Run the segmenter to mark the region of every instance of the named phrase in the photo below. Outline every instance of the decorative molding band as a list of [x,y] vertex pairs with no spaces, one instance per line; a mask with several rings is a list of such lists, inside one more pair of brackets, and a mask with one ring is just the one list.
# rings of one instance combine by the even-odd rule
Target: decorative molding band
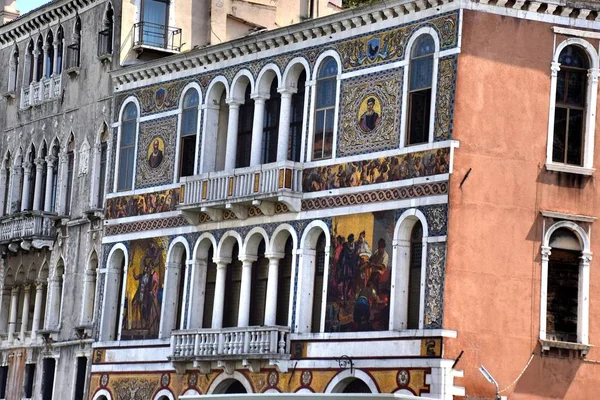
[[325,209],[333,207],[338,207],[358,205],[385,201],[400,200],[433,195],[448,194],[448,181],[440,182],[383,190],[355,193],[344,195],[302,200],[302,211]]
[[156,219],[136,222],[113,225],[105,227],[104,235],[109,236],[145,231],[172,228],[185,226],[189,225],[185,219],[181,217],[174,217],[170,218]]

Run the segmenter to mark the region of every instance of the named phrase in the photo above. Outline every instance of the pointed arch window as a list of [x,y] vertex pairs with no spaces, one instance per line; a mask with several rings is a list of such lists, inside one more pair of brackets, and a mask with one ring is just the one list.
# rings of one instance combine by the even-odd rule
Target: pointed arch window
[[79,16],[77,16],[75,21],[75,25],[73,31],[72,42],[67,48],[67,69],[72,69],[80,67],[81,43],[81,20]]
[[35,81],[40,81],[44,73],[43,69],[44,59],[44,54],[42,37],[39,35],[37,42],[35,56]]
[[64,43],[64,32],[62,26],[59,26],[56,37],[57,48],[56,51],[56,74],[61,74],[62,72],[63,65]]
[[133,186],[133,182],[136,133],[137,129],[137,123],[138,113],[137,108],[133,102],[128,103],[123,112],[122,119],[119,153],[119,168],[117,176],[117,191],[131,190]]
[[74,157],[75,143],[74,138],[72,133],[68,146],[67,153],[67,183],[65,203],[65,215],[70,215],[71,211],[71,201],[73,185],[74,173]]
[[193,88],[187,91],[183,100],[183,109],[181,121],[180,157],[179,176],[184,177],[193,175],[195,171],[195,164],[197,141],[199,108],[200,98],[198,91]]
[[46,37],[45,48],[45,71],[44,75],[47,77],[51,77],[54,72],[54,43],[53,34],[50,29]]
[[28,183],[28,193],[27,204],[23,205],[25,210],[33,210],[34,196],[35,192],[36,180],[36,174],[35,163],[36,155],[34,146],[32,146],[29,153],[28,158],[28,166],[29,170]]
[[319,68],[317,76],[316,91],[315,114],[315,122],[313,140],[312,159],[314,160],[331,158],[333,146],[333,136],[335,112],[335,107],[337,96],[337,82],[338,66],[336,60],[332,57],[326,57]]
[[112,54],[113,50],[113,39],[114,17],[114,12],[111,3],[108,3],[106,12],[104,17],[103,26],[103,30],[99,32],[98,37],[98,57],[108,56]]
[[109,135],[108,132],[108,127],[104,124],[101,138],[99,159],[99,175],[96,204],[97,208],[102,208],[104,205],[104,198],[106,187],[107,160],[108,140]]
[[12,162],[10,153],[9,152],[4,162],[3,169],[3,200],[3,204],[2,215],[10,215],[10,201],[11,179],[11,168]]
[[9,70],[8,92],[15,92],[16,88],[17,77],[19,65],[19,51],[16,45],[11,55]]
[[34,56],[34,44],[32,40],[30,40],[27,47],[25,58],[25,71],[23,77],[25,85],[29,85],[33,82],[34,78],[34,65],[35,61]]
[[407,145],[410,145],[428,142],[430,126],[433,71],[435,44],[432,36],[426,34],[419,37],[412,48],[409,72],[408,124]]
[[[51,185],[50,192],[50,212],[55,213],[57,210],[57,206],[56,202],[57,198],[58,180],[58,166],[54,165],[52,169]],[[52,155],[55,161],[58,159],[59,151],[59,144],[55,143],[52,149]]]

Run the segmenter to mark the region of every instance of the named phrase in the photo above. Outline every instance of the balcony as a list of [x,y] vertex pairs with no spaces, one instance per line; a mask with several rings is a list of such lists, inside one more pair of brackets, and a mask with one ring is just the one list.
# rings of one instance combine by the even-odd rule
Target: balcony
[[147,50],[170,53],[179,53],[181,49],[182,32],[181,28],[174,27],[142,21],[133,25],[133,49],[140,51]]
[[207,329],[179,331],[173,332],[171,339],[171,362],[179,364],[189,362],[193,362],[203,370],[210,370],[210,361],[216,361],[225,368],[233,367],[232,362],[241,360],[244,365],[259,366],[261,360],[266,360],[273,364],[277,361],[290,359],[290,328],[281,326],[261,327],[256,327],[241,327],[217,329]]
[[220,220],[221,209],[229,209],[234,212],[239,219],[247,219],[247,210],[250,205],[258,206],[265,215],[273,215],[275,210],[275,202],[283,202],[291,211],[300,211],[302,191],[302,164],[290,161],[279,162],[226,171],[211,172],[190,177],[182,178],[183,194],[179,208],[188,219],[195,212],[202,212],[208,214],[212,220]]
[[40,104],[46,101],[57,99],[61,93],[61,75],[56,75],[49,77],[42,77],[39,82],[33,82],[28,86],[23,86],[21,90],[21,97],[20,108],[24,109],[36,105]]
[[20,249],[28,251],[32,248],[39,249],[52,246],[56,235],[54,220],[56,216],[40,214],[36,215],[30,213],[26,214],[23,213],[0,218],[0,244],[8,244],[9,250],[16,252]]

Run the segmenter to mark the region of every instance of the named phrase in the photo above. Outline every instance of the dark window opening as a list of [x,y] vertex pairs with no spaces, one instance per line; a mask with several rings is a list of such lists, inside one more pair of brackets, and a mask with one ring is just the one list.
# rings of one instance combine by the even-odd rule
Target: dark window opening
[[262,157],[261,161],[263,164],[275,162],[277,158],[278,132],[279,128],[279,117],[281,101],[281,95],[277,90],[278,84],[277,79],[273,79],[270,89],[270,97],[265,102],[265,108],[263,128]]
[[109,5],[105,15],[104,22],[104,29],[99,32],[98,39],[98,56],[108,55],[112,54],[113,50],[113,39],[114,13],[112,7]]
[[435,49],[435,45],[433,39],[430,35],[423,35],[417,41],[413,47],[410,64],[408,115],[408,130],[407,145],[426,143],[429,139],[430,118],[431,106],[433,67],[433,56]]
[[315,260],[315,266],[313,290],[312,318],[311,325],[311,332],[316,333],[320,332],[321,314],[321,309],[323,297],[324,269],[325,265],[325,248],[326,240],[325,235],[323,232],[319,237],[317,241]]
[[104,203],[105,187],[106,183],[107,153],[107,142],[105,141],[101,143],[100,154],[100,165],[98,190],[97,207],[102,208]]
[[407,329],[418,329],[419,327],[420,294],[421,280],[422,254],[422,244],[423,229],[420,221],[413,226],[411,234],[410,243],[409,281],[408,308],[408,316]]
[[180,150],[180,177],[192,176],[194,173],[198,124],[198,117],[199,95],[195,89],[190,89],[186,94],[184,98],[183,103]]
[[562,163],[579,166],[583,165],[584,127],[588,60],[582,50],[574,46],[568,46],[559,55],[560,69],[557,75],[556,100],[554,122],[554,129],[552,161]]
[[87,361],[88,361],[86,357],[78,357],[77,360],[76,383],[75,390],[75,400],[84,400],[84,392],[86,379]]
[[242,168],[250,165],[253,120],[254,110],[254,102],[250,96],[250,84],[248,84],[246,88],[244,104],[240,105],[238,123],[238,131],[236,155],[236,168]]
[[232,262],[227,267],[225,290],[223,325],[224,328],[229,327],[236,327],[238,323],[239,306],[242,272],[242,263],[239,259],[239,249],[237,244],[234,244],[232,252]]
[[187,271],[186,268],[186,255],[184,251],[179,261],[180,265],[179,273],[179,277],[176,308],[177,310],[174,325],[175,329],[184,328],[181,325],[182,317],[184,316],[185,306],[184,298],[185,292],[185,276]]
[[51,77],[54,72],[54,48],[52,31],[50,30],[48,33],[46,40],[46,48],[47,48],[45,56],[46,56],[46,66],[45,77]]
[[280,326],[288,326],[291,284],[292,270],[292,263],[293,241],[291,237],[288,237],[285,247],[285,254],[284,258],[280,260],[279,265],[277,303],[276,324]]
[[74,151],[69,151],[67,154],[67,183],[65,205],[65,215],[70,215],[71,211],[71,198],[73,185],[74,173]]
[[43,360],[43,366],[42,389],[42,400],[52,400],[53,394],[54,381],[56,362],[54,358],[47,358]]
[[359,379],[354,379],[344,388],[343,393],[372,393],[367,384],[361,380]]
[[169,2],[166,0],[143,0],[143,17],[142,21],[143,25],[142,32],[142,43],[145,45],[162,48],[166,48],[167,44],[168,24],[168,12]]
[[7,382],[8,377],[9,367],[7,366],[1,366],[0,369],[0,398],[5,400],[6,396]]
[[301,143],[303,134],[302,129],[304,118],[305,84],[306,86],[306,72],[303,70],[299,77],[297,85],[297,92],[292,95],[291,107],[290,136],[288,144],[288,154],[287,159],[297,162],[300,162],[301,158]]
[[213,310],[215,291],[216,279],[216,273],[217,267],[213,260],[213,251],[212,247],[208,250],[207,263],[207,270],[205,292],[205,299],[204,304],[202,328],[211,328],[212,324]]
[[577,342],[578,291],[579,273],[579,263],[580,251],[559,249],[553,248],[549,259],[548,267],[547,308],[546,327],[547,339],[568,342]]
[[233,382],[229,385],[229,387],[225,390],[224,394],[240,394],[247,393],[247,391],[243,385],[238,381],[237,380]]
[[43,66],[44,58],[44,53],[42,40],[41,35],[38,39],[37,46],[37,51],[38,53],[35,61],[36,63],[36,74],[35,79],[36,81],[40,81],[44,74]]
[[263,239],[258,246],[258,257],[257,261],[253,263],[252,269],[251,294],[251,302],[249,320],[249,326],[257,326],[264,325],[264,321],[266,302],[269,261],[265,256],[265,243]]
[[58,28],[57,35],[58,48],[57,51],[57,67],[56,74],[61,74],[63,65],[63,47],[64,35],[63,31],[62,26]]
[[24,397],[30,400],[33,396],[33,388],[35,373],[35,364],[26,364],[24,372]]

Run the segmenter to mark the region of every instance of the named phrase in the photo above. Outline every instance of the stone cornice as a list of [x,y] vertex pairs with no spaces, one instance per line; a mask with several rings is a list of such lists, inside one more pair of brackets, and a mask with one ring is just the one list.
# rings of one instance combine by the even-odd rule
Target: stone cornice
[[2,47],[26,37],[35,32],[61,20],[69,19],[76,13],[89,6],[103,0],[61,0],[42,7],[5,24],[0,27],[0,47]]
[[325,17],[300,23],[277,29],[249,35],[230,41],[198,49],[149,62],[131,66],[112,73],[113,84],[116,86],[138,82],[143,86],[141,82],[153,78],[194,68],[205,67],[284,46],[303,42],[325,36],[388,20],[409,14],[413,14],[451,3],[457,4],[456,8],[473,8],[466,6],[472,3],[482,7],[490,7],[498,10],[502,9],[531,12],[543,15],[565,17],[565,25],[571,19],[585,20],[589,22],[600,21],[600,5],[592,2],[576,2],[561,0],[535,1],[527,2],[523,0],[512,1],[506,0],[497,0],[496,4],[491,4],[489,0],[385,0],[374,5],[355,8]]

